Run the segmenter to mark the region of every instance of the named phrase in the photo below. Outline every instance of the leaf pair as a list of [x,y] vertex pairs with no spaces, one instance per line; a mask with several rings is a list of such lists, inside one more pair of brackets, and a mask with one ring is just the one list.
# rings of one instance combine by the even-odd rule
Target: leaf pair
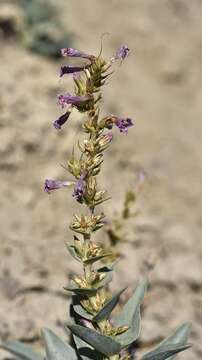
[[[109,356],[120,353],[121,349],[127,346],[136,340],[139,334],[140,330],[140,304],[142,301],[145,293],[147,289],[147,282],[146,280],[139,284],[132,296],[125,305],[121,313],[117,316],[111,319],[116,327],[127,325],[129,328],[127,331],[121,334],[114,337],[103,335],[94,330],[78,325],[70,325],[68,326],[72,333],[77,336],[90,345],[95,349],[101,353]],[[97,322],[107,319],[117,304],[119,300],[120,296],[124,290],[122,290],[113,296],[103,307],[97,315],[90,320]],[[80,314],[82,314],[81,308],[75,310],[79,310]]]

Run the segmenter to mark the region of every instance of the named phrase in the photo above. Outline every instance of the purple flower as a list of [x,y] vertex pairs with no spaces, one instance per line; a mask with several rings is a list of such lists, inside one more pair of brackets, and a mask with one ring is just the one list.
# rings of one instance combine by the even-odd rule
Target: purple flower
[[85,173],[81,174],[80,178],[76,181],[73,194],[73,197],[75,197],[77,201],[81,203],[83,202],[83,198],[85,191],[86,183],[84,179],[85,179],[85,174],[83,174]]
[[46,179],[44,185],[44,191],[50,194],[51,191],[54,190],[62,188],[70,185],[74,183],[73,182],[65,181],[54,180]]
[[130,50],[127,45],[122,45],[117,51],[115,56],[114,59],[117,60],[119,59],[124,60],[129,54]]
[[63,56],[78,57],[87,59],[92,60],[95,58],[93,55],[90,55],[78,50],[71,48],[65,48],[61,49],[61,55]]
[[92,98],[88,95],[82,96],[75,96],[68,94],[64,95],[59,95],[58,98],[58,102],[61,107],[64,108],[66,104],[78,105],[79,103],[84,102],[85,102],[91,99]]
[[60,77],[61,77],[65,74],[69,74],[83,71],[84,69],[88,67],[88,66],[79,67],[75,66],[62,66],[60,70]]
[[62,125],[67,121],[71,112],[72,111],[67,111],[65,114],[61,115],[58,119],[54,121],[53,126],[57,129],[61,129]]
[[116,118],[114,122],[115,122],[115,124],[119,129],[121,133],[126,133],[128,132],[128,128],[134,125],[132,121],[133,120],[129,118],[123,119],[125,118]]

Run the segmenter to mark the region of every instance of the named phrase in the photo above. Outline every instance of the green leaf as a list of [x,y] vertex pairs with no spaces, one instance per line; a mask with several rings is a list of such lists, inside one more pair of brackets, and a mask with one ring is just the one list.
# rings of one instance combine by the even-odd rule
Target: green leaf
[[191,346],[189,345],[185,345],[178,343],[180,344],[169,344],[161,346],[150,352],[146,354],[142,357],[142,360],[163,360],[168,359],[174,355],[189,348]]
[[128,301],[123,308],[121,313],[113,318],[113,322],[115,326],[121,326],[125,325],[129,327],[129,329],[123,333],[119,335],[116,336],[116,340],[120,343],[122,347],[125,347],[129,345],[137,339],[139,335],[140,331],[140,324],[141,320],[140,315],[140,304],[142,301],[144,297],[144,295],[147,289],[148,284],[147,280],[145,280],[139,284],[135,290],[132,296]]
[[[186,345],[190,332],[191,328],[191,324],[189,323],[184,323],[184,324],[178,327],[174,332],[174,333],[160,343],[154,350],[149,353],[144,356],[146,356],[149,354],[161,353],[163,350],[165,353],[165,348],[168,346],[172,348],[173,347],[177,346],[182,348],[183,347],[185,346],[186,347],[181,350],[177,351],[172,354],[170,354],[169,359],[170,360],[174,358],[174,356],[171,356],[180,351],[181,351],[185,350],[187,347],[187,345]],[[191,346],[189,345],[188,345],[189,348]]]
[[97,288],[79,288],[75,285],[70,283],[68,286],[69,287],[64,287],[65,290],[70,291],[71,291],[77,295],[83,295],[92,296],[96,294],[97,292],[101,287]]
[[56,335],[50,330],[48,329],[43,329],[43,331],[42,331],[46,349],[47,360],[76,360],[78,359],[77,355],[75,351],[69,344],[65,343]]
[[119,300],[121,295],[125,289],[126,288],[124,288],[113,296],[103,307],[99,312],[93,319],[93,321],[98,322],[102,320],[103,319],[108,318],[111,313],[116,306]]
[[[175,344],[180,343],[184,345],[186,345],[188,340],[188,338],[190,334],[191,328],[191,324],[189,323],[184,323],[176,329],[174,333],[162,342],[161,344],[170,343]],[[175,356],[171,357],[170,356],[169,360],[173,359],[174,357]]]
[[67,249],[68,250],[70,255],[76,260],[80,262],[81,262],[81,260],[78,256],[75,250],[75,249],[74,245],[65,244]]
[[123,348],[126,347],[134,342],[138,337],[140,333],[140,323],[141,319],[140,314],[140,308],[139,305],[136,311],[133,316],[131,323],[128,330],[123,333],[119,335],[117,335],[115,339],[120,343]]
[[163,344],[167,343],[166,344],[170,343],[175,344],[180,343],[178,342],[186,344],[188,340],[189,334],[190,336],[191,327],[191,323],[184,323],[176,329],[174,333],[160,343]]
[[95,256],[84,261],[84,264],[93,264],[93,263],[102,259],[106,257],[111,256],[111,254],[109,253],[101,255],[98,256]]
[[44,358],[43,356],[39,354],[34,352],[29,346],[25,345],[18,341],[7,341],[9,342],[4,342],[0,344],[0,347],[8,351],[17,356],[23,360],[43,360]]
[[73,338],[78,352],[82,360],[91,360],[89,359],[96,360],[103,360],[103,355],[95,350],[91,346],[75,335],[73,335]]
[[115,341],[111,337],[100,334],[97,332],[91,329],[78,325],[68,325],[68,327],[71,331],[74,334],[93,347],[98,351],[106,355],[107,356],[109,356],[120,353],[121,348],[120,344]]
[[117,326],[121,326],[125,325],[130,326],[137,309],[142,301],[148,285],[148,282],[149,281],[145,280],[139,284],[135,290],[133,294],[126,304],[124,306],[120,314],[116,315],[118,316],[113,317],[113,323]]
[[103,266],[97,270],[97,272],[101,272],[101,273],[105,272],[109,272],[113,271],[113,268],[108,266]]
[[103,266],[96,271],[100,272],[110,272],[114,270],[114,268],[119,261],[120,260],[117,260],[113,262],[113,263],[105,265],[106,266]]
[[75,313],[88,320],[92,320],[93,319],[93,315],[92,315],[85,310],[81,305],[73,305],[73,310],[74,308]]

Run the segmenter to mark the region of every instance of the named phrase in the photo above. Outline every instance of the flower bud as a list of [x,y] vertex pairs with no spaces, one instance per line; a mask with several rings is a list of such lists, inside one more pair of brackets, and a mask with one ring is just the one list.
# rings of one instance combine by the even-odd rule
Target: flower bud
[[102,151],[106,149],[106,147],[107,149],[112,140],[113,136],[112,132],[109,132],[105,134],[100,136],[98,139],[99,150]]
[[56,129],[61,129],[62,125],[64,125],[68,119],[71,113],[71,110],[68,110],[65,114],[61,115],[57,120],[55,120],[53,124]]

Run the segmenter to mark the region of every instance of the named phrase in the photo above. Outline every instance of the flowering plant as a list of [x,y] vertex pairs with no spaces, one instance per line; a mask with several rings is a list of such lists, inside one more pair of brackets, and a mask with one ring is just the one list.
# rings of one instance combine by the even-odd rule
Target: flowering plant
[[[68,170],[73,179],[64,181],[58,180],[46,179],[44,190],[49,194],[55,190],[67,187],[73,187],[72,197],[88,209],[85,213],[75,215],[69,227],[74,232],[73,243],[66,245],[71,256],[82,265],[83,272],[81,276],[75,275],[64,289],[72,293],[72,301],[71,308],[72,322],[66,326],[72,333],[73,347],[64,342],[50,330],[44,328],[43,335],[46,351],[46,359],[51,360],[75,360],[79,359],[86,360],[90,359],[97,360],[107,359],[114,360],[127,360],[134,359],[136,354],[135,342],[138,338],[140,331],[140,305],[148,286],[147,279],[140,282],[135,289],[131,297],[117,314],[112,313],[125,289],[121,290],[115,294],[111,294],[108,286],[112,278],[115,263],[107,261],[107,265],[103,265],[102,260],[111,257],[112,253],[92,240],[93,233],[104,227],[107,222],[103,213],[96,210],[98,206],[109,199],[105,190],[99,190],[97,184],[97,177],[101,170],[103,161],[103,155],[106,149],[111,145],[113,137],[112,131],[115,126],[123,134],[127,134],[128,129],[134,125],[133,119],[111,115],[100,118],[100,106],[102,98],[102,88],[111,74],[110,70],[116,61],[122,62],[129,54],[129,49],[125,44],[119,48],[114,56],[107,61],[101,57],[101,53],[97,56],[87,54],[81,51],[70,48],[61,49],[62,56],[74,58],[78,57],[84,59],[86,63],[82,66],[61,66],[60,76],[72,74],[75,87],[75,95],[67,93],[58,96],[58,103],[65,112],[52,124],[59,132],[69,120],[74,109],[85,115],[82,127],[86,137],[78,146],[81,155],[76,159],[74,152],[68,162]],[[176,354],[188,348],[187,340],[190,329],[190,324],[182,324],[176,331],[153,350],[143,356],[141,360],[158,360],[171,359]],[[4,348],[25,360],[43,360],[43,356],[34,352],[26,346],[18,342],[7,342],[0,345]],[[128,216],[127,204],[124,215]],[[131,201],[130,195],[127,201]]]

